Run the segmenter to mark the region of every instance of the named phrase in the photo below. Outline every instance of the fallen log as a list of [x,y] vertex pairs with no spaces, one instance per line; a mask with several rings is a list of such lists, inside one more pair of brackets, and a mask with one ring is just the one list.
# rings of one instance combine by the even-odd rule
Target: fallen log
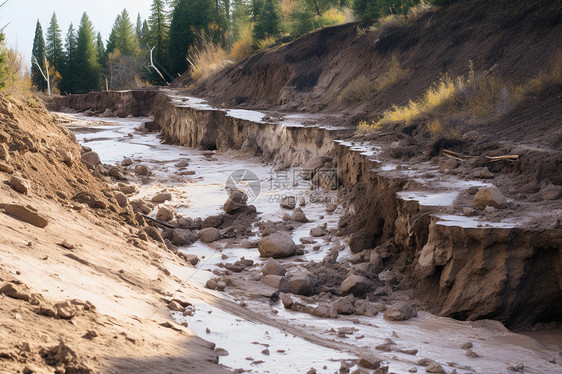
[[159,224],[165,227],[173,229],[178,228],[175,226],[157,219],[151,217],[146,215],[142,214],[143,217]]

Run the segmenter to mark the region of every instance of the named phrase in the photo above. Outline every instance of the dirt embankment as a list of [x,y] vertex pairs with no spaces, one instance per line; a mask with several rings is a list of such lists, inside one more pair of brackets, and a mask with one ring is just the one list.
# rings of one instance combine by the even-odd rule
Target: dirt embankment
[[84,153],[70,132],[59,125],[41,105],[0,97],[0,179],[0,225],[3,231],[0,240],[1,259],[0,266],[0,369],[3,373],[44,372],[86,373],[101,372],[155,372],[189,370],[195,372],[222,372],[212,346],[194,335],[190,330],[173,323],[163,300],[183,297],[181,292],[173,293],[180,288],[182,274],[178,269],[188,265],[181,259],[151,242],[140,240],[137,235],[140,225],[130,207],[121,208],[98,170],[91,170],[80,160]]

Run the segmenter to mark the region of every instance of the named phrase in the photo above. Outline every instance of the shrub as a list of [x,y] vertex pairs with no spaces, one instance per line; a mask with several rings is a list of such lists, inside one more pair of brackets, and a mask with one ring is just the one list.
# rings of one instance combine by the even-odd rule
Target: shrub
[[397,56],[393,56],[391,60],[390,65],[387,71],[376,79],[375,82],[376,89],[379,91],[383,91],[391,87],[401,80],[405,78],[408,74],[408,70],[403,69],[400,67],[400,63],[396,57]]
[[222,48],[219,44],[215,44],[210,36],[202,33],[199,38],[198,42],[189,49],[187,59],[191,67],[191,76],[198,84],[208,79],[217,72],[231,65],[232,62],[229,58],[228,52]]
[[362,100],[371,92],[373,87],[368,78],[364,75],[360,75],[349,83],[341,92],[337,98],[338,102],[348,104],[358,102]]
[[31,93],[31,78],[29,73],[29,69],[25,62],[23,57],[19,51],[18,51],[11,48],[4,51],[5,57],[4,63],[2,67],[3,71],[3,76],[5,85],[1,91],[6,94],[18,97],[24,97]]
[[241,29],[238,40],[233,43],[231,51],[231,56],[234,61],[239,61],[251,56],[253,53],[252,43],[253,43],[251,30],[248,28],[246,28],[242,30]]
[[274,37],[272,36],[268,36],[261,40],[260,40],[256,43],[259,50],[260,49],[265,49],[275,45],[276,41]]

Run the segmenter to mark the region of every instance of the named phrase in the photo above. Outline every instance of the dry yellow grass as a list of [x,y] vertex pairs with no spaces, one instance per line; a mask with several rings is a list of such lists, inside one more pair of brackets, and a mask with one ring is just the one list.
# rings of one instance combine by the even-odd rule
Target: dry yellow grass
[[31,92],[31,78],[28,71],[29,69],[23,57],[19,51],[18,51],[11,48],[6,50],[6,59],[4,67],[6,75],[6,86],[0,91],[5,94],[21,98],[29,96]]
[[337,99],[339,103],[344,103],[349,104],[361,101],[372,91],[373,87],[368,78],[364,75],[360,75],[349,83],[340,93]]
[[230,58],[229,53],[219,45],[214,43],[211,38],[203,34],[200,39],[199,43],[191,47],[189,50],[187,59],[191,67],[191,77],[198,83],[205,81],[219,71],[233,64],[233,62]]
[[406,77],[409,71],[400,67],[400,63],[396,57],[397,56],[393,56],[391,60],[390,65],[387,71],[376,79],[375,82],[376,89],[380,92],[385,90],[391,87]]
[[238,40],[233,43],[232,48],[230,53],[233,60],[240,61],[251,56],[253,53],[252,43],[253,43],[251,28],[245,28],[240,32]]

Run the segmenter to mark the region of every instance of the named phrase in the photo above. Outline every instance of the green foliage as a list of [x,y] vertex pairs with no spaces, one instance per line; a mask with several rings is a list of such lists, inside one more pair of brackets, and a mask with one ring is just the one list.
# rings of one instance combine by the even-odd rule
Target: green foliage
[[50,21],[49,29],[47,29],[46,38],[46,56],[48,61],[51,66],[54,66],[55,70],[60,72],[64,67],[65,54],[63,50],[62,35],[57,19],[55,11],[54,11]]
[[416,5],[421,1],[418,0],[355,0],[353,4],[353,9],[357,17],[361,20],[366,20],[375,18],[390,14],[406,14],[409,8]]
[[76,55],[77,39],[76,32],[72,23],[71,22],[68,29],[65,41],[65,47],[66,53],[64,66],[61,72],[62,80],[59,86],[61,93],[70,93],[74,91],[77,73],[76,68]]
[[213,20],[213,6],[209,0],[178,0],[173,12],[169,35],[169,68],[172,75],[181,74],[187,70],[187,60],[186,58],[188,49],[195,43],[196,37],[196,33],[201,30],[206,30]]
[[260,10],[254,26],[253,35],[255,40],[259,40],[264,39],[268,36],[277,36],[280,30],[279,27],[280,22],[276,7],[272,0],[266,0]]
[[461,0],[429,0],[429,4],[432,5],[450,5],[460,1]]
[[97,54],[93,26],[86,12],[84,12],[79,27],[77,40],[75,61],[76,67],[76,83],[74,89],[74,93],[82,93],[97,89],[99,88],[99,77],[100,67],[97,58]]
[[[37,21],[32,51],[32,85],[38,89],[38,90],[43,91],[47,89],[47,81],[45,80],[41,71],[41,69],[45,75],[47,71],[45,64],[45,42],[43,37],[43,33],[41,25],[39,21]],[[39,67],[34,63],[34,59],[36,59],[39,65]]]
[[138,39],[128,13],[126,9],[124,9],[121,14],[118,15],[114,23],[107,45],[106,54],[109,54],[116,50],[120,51],[124,56],[136,56],[139,52],[139,48]]
[[105,64],[105,58],[106,56],[105,49],[102,37],[100,32],[98,32],[96,40],[96,50],[98,63],[102,66]]

